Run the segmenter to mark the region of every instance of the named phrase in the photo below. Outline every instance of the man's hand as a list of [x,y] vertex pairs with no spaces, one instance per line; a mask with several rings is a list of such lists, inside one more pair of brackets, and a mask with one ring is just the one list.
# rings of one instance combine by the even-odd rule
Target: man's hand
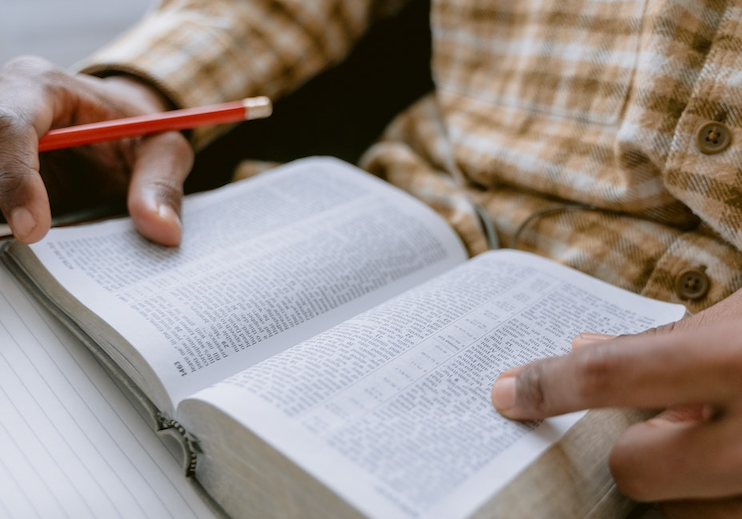
[[541,418],[583,409],[606,407],[636,407],[666,410],[653,419],[631,426],[615,446],[610,457],[611,470],[618,486],[626,495],[640,501],[661,501],[667,518],[742,518],[742,293],[738,292],[725,301],[693,317],[638,335],[604,339],[590,334],[576,340],[576,346],[587,341],[596,343],[583,347],[576,347],[570,355],[538,361],[504,372],[493,386],[492,402],[503,415],[517,420]]
[[181,133],[171,132],[140,138],[109,142],[43,153],[39,157],[37,140],[50,129],[163,111],[168,108],[167,102],[157,91],[128,76],[117,76],[101,79],[85,75],[73,75],[39,58],[18,58],[0,70],[0,208],[17,239],[28,244],[40,240],[50,228],[51,210],[63,212],[127,199],[128,209],[136,227],[142,235],[158,243],[173,246],[180,243],[182,231],[180,217],[183,183],[192,165],[193,151]]

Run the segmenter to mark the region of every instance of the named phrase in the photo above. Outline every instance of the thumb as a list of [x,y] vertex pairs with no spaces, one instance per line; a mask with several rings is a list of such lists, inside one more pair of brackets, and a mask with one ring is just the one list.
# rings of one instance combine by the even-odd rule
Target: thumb
[[194,153],[184,136],[178,132],[168,132],[143,139],[138,146],[129,188],[128,209],[136,228],[144,237],[162,245],[171,246],[179,245],[182,237],[181,208],[183,193],[183,184],[192,166]]

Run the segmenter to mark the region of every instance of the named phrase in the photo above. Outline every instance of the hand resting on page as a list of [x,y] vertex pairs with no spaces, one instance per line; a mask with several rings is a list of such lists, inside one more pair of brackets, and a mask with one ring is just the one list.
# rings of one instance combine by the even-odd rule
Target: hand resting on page
[[573,352],[567,356],[541,360],[509,370],[500,376],[492,389],[493,404],[503,415],[515,419],[537,419],[582,409],[606,407],[635,407],[665,409],[654,418],[632,426],[615,445],[610,458],[610,467],[619,489],[630,497],[640,501],[658,501],[667,519],[706,518],[742,518],[742,293],[738,292],[722,302],[696,315],[664,327],[633,336],[610,337],[585,334],[575,339]]

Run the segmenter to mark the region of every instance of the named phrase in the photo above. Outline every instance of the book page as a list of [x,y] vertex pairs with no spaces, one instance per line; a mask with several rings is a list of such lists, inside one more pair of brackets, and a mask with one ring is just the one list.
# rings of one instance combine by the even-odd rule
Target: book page
[[[57,280],[87,307],[96,313],[137,349],[160,376],[173,402],[201,389],[466,260],[465,250],[451,229],[429,208],[380,180],[337,160],[310,158],[217,191],[186,199],[184,210],[184,237],[180,248],[165,248],[148,242],[136,233],[129,220],[54,230],[32,250]],[[147,383],[134,364],[128,372],[139,384]],[[125,368],[135,358],[125,348],[119,357]],[[159,408],[171,414],[173,406],[153,397]]]
[[[490,386],[502,371],[538,358],[568,353],[573,336],[584,331],[612,334],[632,333],[682,318],[685,307],[645,299],[531,255],[508,250],[483,254],[455,270],[336,327],[196,395],[197,402],[208,402],[238,420],[369,517],[390,519],[467,517],[565,433],[584,413],[575,413],[539,422],[519,423],[503,419],[490,403]],[[190,429],[198,436],[197,419],[186,401],[183,406]]]
[[82,344],[48,314],[36,306],[19,288],[4,269],[0,269],[0,443],[0,516],[9,519],[25,519],[63,517],[82,519],[112,518],[191,519],[214,518],[183,475],[183,469]]

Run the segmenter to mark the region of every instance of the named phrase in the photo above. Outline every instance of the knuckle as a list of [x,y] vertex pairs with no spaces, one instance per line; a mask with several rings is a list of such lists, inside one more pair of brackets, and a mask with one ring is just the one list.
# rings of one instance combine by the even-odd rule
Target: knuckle
[[25,139],[31,142],[38,138],[30,122],[25,118],[10,107],[4,106],[0,106],[0,152],[7,156],[12,156],[18,153],[18,144]]
[[17,115],[16,115],[8,108],[0,106],[0,151],[1,151],[7,148],[6,142],[2,142],[17,134],[21,127],[21,123]]
[[524,367],[517,377],[517,389],[516,393],[518,400],[518,405],[532,409],[538,412],[544,411],[547,407],[546,394],[543,382],[543,373],[537,364],[533,364]]
[[697,346],[702,348],[701,352],[702,364],[699,368],[704,370],[708,374],[713,376],[714,383],[719,385],[720,389],[725,389],[724,393],[735,399],[742,389],[742,346],[737,339],[742,331],[739,323],[733,322],[717,324],[714,330],[717,334],[715,339],[709,343],[698,342]]
[[[3,169],[0,173],[0,203],[3,207],[3,210],[7,210],[16,205],[23,203],[26,193],[24,188],[26,176],[17,169]],[[1,162],[3,157],[0,157]]]
[[29,55],[16,58],[12,60],[5,66],[5,70],[10,74],[20,77],[42,78],[47,77],[54,77],[63,73],[63,69],[42,57]]
[[44,75],[42,74],[49,70],[55,68],[53,64],[45,59],[38,56],[27,55],[23,55],[10,60],[3,68],[3,73],[7,72],[8,75],[33,76]]
[[0,107],[0,182],[5,187],[20,183],[28,169],[38,169],[38,158],[28,150],[32,147],[27,143],[35,141],[36,137],[33,128],[18,116],[10,111]]
[[171,203],[174,201],[179,200],[183,195],[183,187],[182,183],[173,178],[159,177],[155,178],[151,178],[146,180],[144,188],[156,193],[160,200]]
[[19,115],[15,114],[12,110],[0,106],[0,177],[4,179],[11,179],[20,172],[38,167],[36,155],[30,153],[31,145],[37,138],[32,126]]
[[11,195],[15,192],[18,192],[26,177],[26,166],[22,163],[13,157],[5,157],[3,153],[0,153],[0,163],[7,165],[0,172],[0,186],[2,189],[4,195]]
[[614,373],[614,366],[602,348],[594,348],[586,351],[575,360],[574,369],[574,387],[577,398],[584,399],[596,395],[601,394],[610,389],[610,383],[611,377]]
[[5,65],[0,73],[0,79],[4,84],[4,91],[13,91],[26,92],[30,87],[51,96],[64,89],[67,79],[71,76],[66,70],[41,57],[35,56],[22,56],[12,60]]
[[24,56],[14,59],[6,64],[2,71],[2,77],[13,85],[20,88],[24,88],[32,83],[35,87],[50,88],[54,89],[60,82],[60,78],[67,74],[64,70],[43,58],[35,56]]

